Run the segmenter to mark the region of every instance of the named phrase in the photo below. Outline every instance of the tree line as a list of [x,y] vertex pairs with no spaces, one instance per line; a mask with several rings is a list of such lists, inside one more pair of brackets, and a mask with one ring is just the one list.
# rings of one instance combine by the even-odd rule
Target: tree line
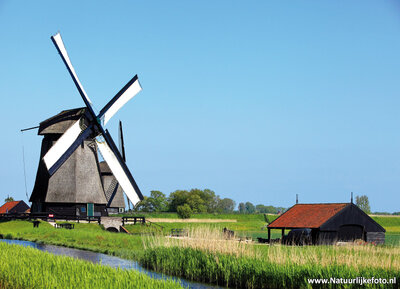
[[240,203],[236,210],[236,202],[229,198],[222,198],[213,191],[209,189],[199,190],[201,189],[192,189],[190,190],[177,190],[169,194],[168,196],[161,192],[156,190],[151,191],[149,197],[145,196],[136,208],[135,211],[148,212],[176,212],[182,217],[188,218],[193,213],[231,213],[236,212],[245,214],[258,213],[270,213],[274,214],[280,211],[282,212],[286,209],[279,207],[261,205],[254,205],[250,202]]

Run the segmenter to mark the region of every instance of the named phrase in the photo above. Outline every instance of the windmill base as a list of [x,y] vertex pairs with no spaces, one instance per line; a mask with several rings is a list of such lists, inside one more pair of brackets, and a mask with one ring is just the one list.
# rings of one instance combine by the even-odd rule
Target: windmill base
[[105,204],[97,204],[87,203],[89,204],[81,203],[52,203],[32,202],[31,212],[37,214],[52,214],[56,216],[82,217],[95,217],[108,216],[107,210]]

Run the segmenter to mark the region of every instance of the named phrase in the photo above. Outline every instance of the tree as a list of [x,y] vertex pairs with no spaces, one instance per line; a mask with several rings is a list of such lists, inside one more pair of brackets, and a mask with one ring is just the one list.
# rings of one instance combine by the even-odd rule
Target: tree
[[169,194],[169,198],[168,196],[169,207],[168,210],[171,212],[177,212],[177,207],[185,204],[186,203],[189,196],[189,192],[185,190],[177,190]]
[[267,206],[260,204],[258,205],[256,205],[256,211],[260,213],[266,213],[273,214],[277,213],[277,208],[276,208],[273,206]]
[[217,207],[220,199],[212,190],[207,189],[203,190],[197,189],[191,189],[190,191],[184,190],[178,190],[171,193],[168,199],[169,203],[169,211],[173,212],[177,212],[177,207],[185,204],[189,205],[193,213],[198,213],[207,212],[211,213],[217,211]]
[[234,203],[236,202],[229,198],[226,198],[219,200],[217,207],[217,211],[220,213],[229,213],[233,212],[234,209],[236,204]]
[[243,213],[242,214],[246,213],[246,208],[244,203],[239,203],[238,207],[239,213]]
[[154,190],[150,192],[152,193],[148,199],[152,206],[152,211],[157,211],[155,212],[163,211],[167,211],[168,207],[168,202],[165,194],[159,191]]
[[275,214],[279,213],[277,212],[282,212],[286,210],[286,209],[281,207],[267,206],[261,204],[257,204],[259,205],[256,205],[256,211],[260,213]]
[[367,196],[365,195],[361,195],[363,196],[356,196],[356,205],[362,210],[366,213],[369,214],[371,211],[369,203],[369,200]]
[[188,204],[184,204],[177,207],[177,213],[179,218],[185,219],[190,218],[192,211],[189,205]]
[[199,190],[201,189],[191,189],[189,193],[191,195],[197,195],[203,200],[203,204],[207,210],[203,211],[206,212],[212,213],[217,211],[217,206],[220,198],[215,193],[215,192],[209,189]]
[[158,191],[151,191],[150,197],[145,196],[144,198],[139,204],[136,209],[138,211],[149,212],[153,212],[166,211],[168,208],[168,202],[166,196],[162,192]]
[[251,214],[256,212],[256,209],[254,205],[250,202],[246,202],[245,205],[245,207],[246,213]]
[[190,207],[193,213],[202,213],[207,212],[207,208],[205,205],[205,201],[196,193],[189,192],[189,196],[187,199],[187,203]]
[[138,211],[147,212],[151,212],[153,207],[150,201],[149,202],[149,197],[145,196],[144,196],[144,198],[137,206],[135,210]]
[[6,197],[4,201],[6,202],[10,202],[14,201],[14,198],[9,196],[8,194],[7,199]]

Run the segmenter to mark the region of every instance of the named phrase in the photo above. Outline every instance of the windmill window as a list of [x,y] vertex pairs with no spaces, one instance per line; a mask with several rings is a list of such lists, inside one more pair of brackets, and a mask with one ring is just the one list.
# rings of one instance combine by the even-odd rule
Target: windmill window
[[81,207],[81,212],[84,213],[86,212],[86,207],[84,206]]

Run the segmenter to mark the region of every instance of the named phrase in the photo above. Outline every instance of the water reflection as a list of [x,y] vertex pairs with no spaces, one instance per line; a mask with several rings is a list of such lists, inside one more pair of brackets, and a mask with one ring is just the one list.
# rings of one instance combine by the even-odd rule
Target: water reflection
[[68,256],[92,262],[93,263],[101,263],[102,265],[109,266],[114,268],[129,269],[133,269],[141,272],[153,278],[158,279],[172,279],[177,281],[184,287],[196,289],[211,289],[224,288],[207,284],[192,282],[187,280],[165,275],[152,271],[146,269],[139,265],[139,263],[135,261],[123,259],[105,254],[82,250],[77,249],[58,246],[34,243],[34,242],[18,240],[0,239],[1,242],[5,242],[10,244],[14,244],[21,245],[25,247],[32,247],[44,251],[49,252],[55,255],[59,255]]

